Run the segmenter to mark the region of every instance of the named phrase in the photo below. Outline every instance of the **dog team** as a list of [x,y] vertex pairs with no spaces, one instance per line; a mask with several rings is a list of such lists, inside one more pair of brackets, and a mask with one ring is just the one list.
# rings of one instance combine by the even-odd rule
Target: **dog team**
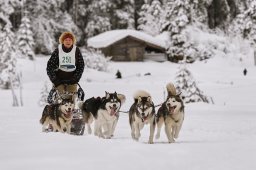
[[[150,131],[148,143],[152,144],[156,127],[157,131],[155,137],[157,140],[160,136],[161,128],[164,125],[166,135],[169,143],[173,143],[177,139],[183,123],[184,117],[184,105],[180,96],[180,94],[177,94],[175,86],[171,83],[167,83],[166,87],[168,94],[166,100],[161,105],[157,112],[151,96],[148,92],[142,90],[136,91],[133,97],[134,101],[129,110],[129,122],[131,130],[131,137],[135,140],[139,140],[144,125],[149,124],[150,128]],[[119,112],[126,99],[123,94],[105,92],[105,97],[93,97],[84,101],[78,102],[78,106],[82,113],[83,120],[82,123],[87,126],[88,133],[91,134],[92,130],[91,126],[94,121],[94,135],[103,138],[109,139],[113,136],[119,117]],[[43,126],[42,130],[45,132],[50,126],[54,132],[70,133],[73,116],[73,111],[75,107],[75,100],[69,97],[66,100],[65,97],[58,100],[57,104],[48,105],[44,108],[40,122]]]

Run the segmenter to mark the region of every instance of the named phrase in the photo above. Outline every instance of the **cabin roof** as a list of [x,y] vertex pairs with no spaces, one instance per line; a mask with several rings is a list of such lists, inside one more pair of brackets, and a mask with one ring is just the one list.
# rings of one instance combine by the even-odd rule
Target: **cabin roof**
[[88,39],[87,43],[89,47],[98,48],[105,48],[127,37],[131,37],[138,40],[138,41],[142,41],[146,43],[148,45],[157,48],[166,49],[166,44],[163,40],[152,36],[143,32],[134,30],[127,29],[124,29],[120,30],[113,30],[105,32],[95,36]]

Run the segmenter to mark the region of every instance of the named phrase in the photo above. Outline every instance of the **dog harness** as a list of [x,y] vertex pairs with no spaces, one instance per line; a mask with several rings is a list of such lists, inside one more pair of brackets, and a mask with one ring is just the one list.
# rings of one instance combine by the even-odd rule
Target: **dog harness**
[[76,69],[75,62],[75,57],[76,47],[74,44],[72,50],[69,52],[68,53],[64,52],[62,48],[62,44],[59,44],[58,48],[59,52],[59,69],[66,72],[71,72],[75,70]]

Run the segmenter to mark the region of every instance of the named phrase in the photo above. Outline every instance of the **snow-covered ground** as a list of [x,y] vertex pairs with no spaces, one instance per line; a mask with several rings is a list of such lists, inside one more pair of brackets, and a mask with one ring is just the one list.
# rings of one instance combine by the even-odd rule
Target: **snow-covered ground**
[[[42,133],[39,121],[43,108],[38,106],[41,90],[46,80],[50,84],[45,69],[48,58],[37,57],[35,62],[20,59],[19,64],[23,74],[23,93],[24,107],[12,107],[11,90],[0,90],[0,100],[1,104],[0,115],[0,170],[58,170],[82,169],[99,170],[105,169],[118,170],[139,170],[143,169],[148,170],[250,170],[256,169],[256,69],[251,60],[241,62],[221,57],[216,57],[206,62],[199,62],[187,66],[197,81],[200,89],[207,95],[212,97],[215,104],[198,103],[185,105],[185,120],[179,137],[173,145],[168,143],[164,131],[162,131],[160,139],[155,141],[153,145],[147,144],[149,133],[148,125],[143,129],[141,138],[138,142],[131,139],[127,113],[121,113],[113,139],[101,139],[92,135],[76,136],[58,133]],[[163,102],[166,83],[173,81],[179,65],[168,62],[160,63],[148,61],[146,62],[111,62],[109,73],[86,69],[80,83],[85,91],[87,99],[93,96],[103,96],[105,91],[125,94],[127,99],[121,110],[127,112],[133,101],[132,97],[135,90],[142,89],[150,92],[156,105]],[[115,79],[115,73],[119,69],[124,79]],[[249,75],[243,76],[242,71],[246,67]],[[152,73],[145,77],[144,73]]]

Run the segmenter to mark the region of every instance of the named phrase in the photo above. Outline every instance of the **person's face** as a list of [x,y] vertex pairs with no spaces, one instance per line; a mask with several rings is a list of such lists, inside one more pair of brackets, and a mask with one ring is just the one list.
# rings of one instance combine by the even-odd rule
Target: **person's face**
[[71,38],[68,38],[64,39],[63,43],[66,48],[70,48],[73,44],[73,40]]

